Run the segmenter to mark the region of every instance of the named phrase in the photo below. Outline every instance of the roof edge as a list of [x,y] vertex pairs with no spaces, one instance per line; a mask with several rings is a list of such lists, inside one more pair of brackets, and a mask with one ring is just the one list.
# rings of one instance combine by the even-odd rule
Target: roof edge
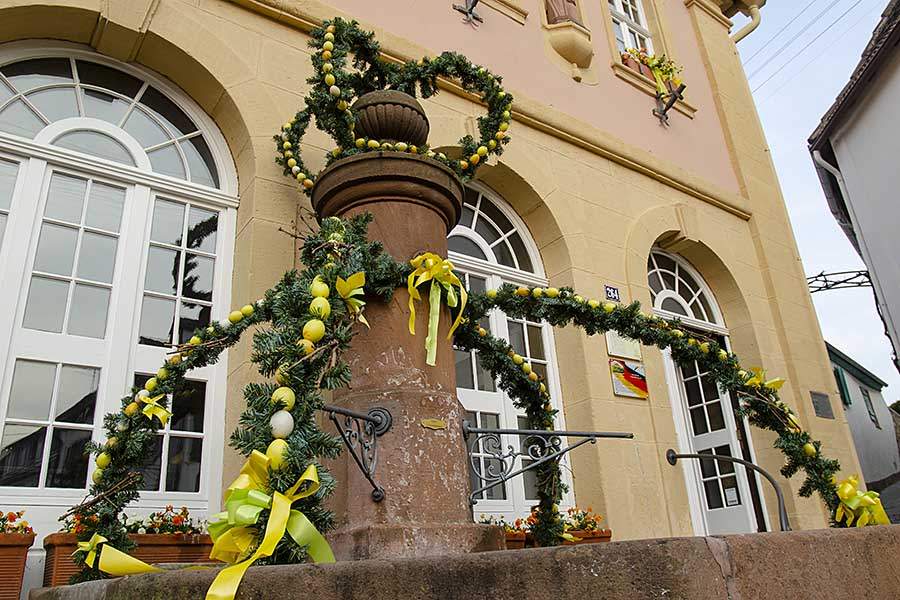
[[858,380],[874,389],[880,390],[887,386],[888,384],[827,341],[826,342],[826,347],[830,358],[832,362],[836,363],[854,376]]

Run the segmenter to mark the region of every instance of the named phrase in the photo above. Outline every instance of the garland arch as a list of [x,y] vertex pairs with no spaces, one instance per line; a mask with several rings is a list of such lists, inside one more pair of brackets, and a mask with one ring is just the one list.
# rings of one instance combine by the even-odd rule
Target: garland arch
[[[306,269],[288,272],[263,298],[231,312],[227,321],[196,330],[189,342],[176,348],[152,378],[121,400],[121,410],[104,416],[105,442],[87,445],[96,462],[89,500],[69,511],[91,524],[80,536],[75,561],[83,567],[75,581],[140,571],[125,553],[132,548],[121,519],[124,508],[139,496],[140,470],[151,442],[170,416],[167,396],[179,393],[189,370],[212,364],[253,326],[253,361],[265,382],[248,384],[243,391],[246,404],[229,444],[249,459],[230,489],[225,512],[214,516],[210,529],[217,541],[213,556],[231,564],[216,579],[218,597],[232,597],[248,565],[333,560],[322,534],[332,528],[333,516],[323,504],[337,484],[321,462],[339,455],[341,440],[319,429],[313,414],[323,405],[322,391],[348,386],[352,372],[342,357],[350,350],[357,322],[364,322],[365,301],[389,301],[395,289],[405,285],[414,299],[431,286],[430,298],[440,300],[442,287],[455,308],[454,343],[462,349],[476,351],[501,387],[526,413],[529,429],[553,429],[554,414],[544,382],[508,343],[492,336],[477,324],[490,310],[499,309],[513,317],[546,322],[556,327],[575,325],[591,336],[611,330],[647,345],[670,350],[675,362],[698,361],[721,387],[740,398],[740,409],[753,425],[776,432],[775,446],[785,454],[784,477],[805,473],[800,496],[820,495],[837,525],[880,523],[885,520],[877,494],[860,492],[853,477],[837,484],[838,461],[823,457],[820,442],[813,440],[792,410],[777,397],[782,379],[767,380],[762,370],[742,370],[737,357],[711,340],[684,330],[679,321],[644,315],[639,304],[622,305],[585,298],[570,288],[528,288],[509,285],[466,297],[449,260],[423,254],[400,263],[367,238],[368,214],[349,219],[324,218],[320,229],[304,235],[300,259]],[[369,150],[415,152],[450,166],[463,180],[470,179],[489,154],[500,154],[507,142],[512,98],[500,88],[500,79],[455,53],[399,66],[380,61],[378,44],[354,23],[337,19],[312,32],[317,71],[306,107],[276,136],[279,165],[309,193],[315,182],[302,161],[298,145],[312,116],[338,143],[327,162]],[[437,76],[457,77],[467,90],[477,92],[488,106],[488,115],[479,119],[480,141],[467,136],[460,140],[463,159],[452,159],[424,148],[384,147],[379,140],[354,139],[350,99],[368,91],[388,87],[427,97],[435,93]],[[550,461],[537,470],[539,497],[534,534],[541,545],[559,544],[564,527],[556,508],[564,490],[558,463]],[[355,74],[343,71],[350,51],[354,56]]]

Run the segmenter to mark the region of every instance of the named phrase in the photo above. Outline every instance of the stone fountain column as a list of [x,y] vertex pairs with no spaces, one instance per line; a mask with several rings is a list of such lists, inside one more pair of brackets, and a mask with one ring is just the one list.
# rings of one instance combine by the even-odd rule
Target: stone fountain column
[[[464,412],[456,396],[454,358],[450,342],[445,339],[451,320],[446,306],[442,315],[436,366],[426,366],[424,342],[428,319],[427,299],[417,307],[416,337],[408,333],[408,293],[400,287],[389,304],[370,300],[365,307],[371,330],[360,325],[351,356],[346,357],[353,371],[352,388],[335,391],[334,404],[363,413],[376,406],[387,408],[393,416],[392,429],[378,439],[377,481],[386,491],[382,502],[372,501],[372,487],[345,453],[335,471],[340,480],[333,500],[339,528],[328,536],[338,560],[439,555],[503,548],[503,535],[499,528],[473,524],[468,499],[468,464],[461,429]],[[399,152],[369,152],[335,162],[319,176],[313,195],[313,205],[320,219],[333,215],[350,216],[368,211],[375,217],[369,229],[370,238],[379,240],[396,260],[408,260],[424,250],[447,256],[446,236],[459,220],[464,186],[450,168],[430,159]]]

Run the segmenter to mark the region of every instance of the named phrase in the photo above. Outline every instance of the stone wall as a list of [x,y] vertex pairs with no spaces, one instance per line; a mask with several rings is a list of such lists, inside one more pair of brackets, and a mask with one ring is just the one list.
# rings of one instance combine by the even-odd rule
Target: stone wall
[[[676,538],[474,554],[451,557],[344,562],[325,566],[306,565],[250,568],[236,599],[264,598],[274,600],[303,597],[325,600],[468,600],[474,598],[533,600],[555,600],[569,598],[602,598],[606,600],[678,599],[701,600],[743,600],[774,597],[819,600],[853,596],[883,599],[900,597],[900,574],[893,563],[900,550],[900,526],[882,526],[863,529],[822,530],[703,538]],[[128,578],[32,591],[30,600],[77,600],[160,599],[173,600],[202,598],[215,574],[214,570],[196,570]]]

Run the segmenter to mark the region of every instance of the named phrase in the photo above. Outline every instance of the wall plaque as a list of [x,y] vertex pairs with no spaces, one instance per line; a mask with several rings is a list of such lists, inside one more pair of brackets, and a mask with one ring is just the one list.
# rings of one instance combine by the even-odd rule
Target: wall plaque
[[835,418],[828,394],[812,391],[810,393],[815,413],[819,418],[833,419]]

